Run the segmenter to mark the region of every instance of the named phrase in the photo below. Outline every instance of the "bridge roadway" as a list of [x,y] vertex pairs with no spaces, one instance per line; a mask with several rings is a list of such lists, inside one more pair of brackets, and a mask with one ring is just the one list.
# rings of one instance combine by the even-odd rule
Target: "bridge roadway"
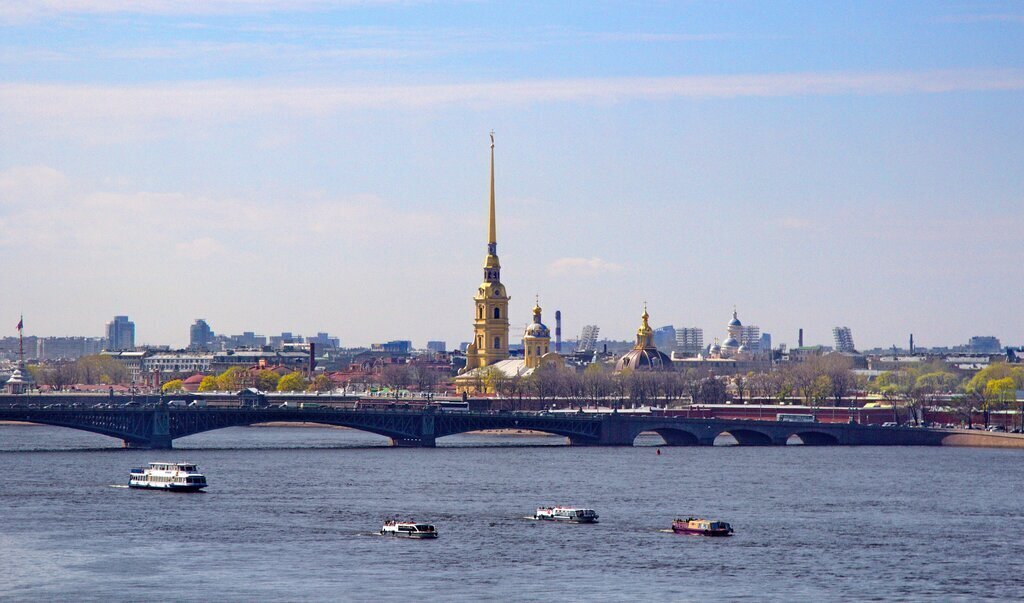
[[833,423],[805,423],[745,420],[701,419],[613,413],[609,414],[444,411],[431,408],[414,410],[327,408],[305,409],[257,408],[179,408],[158,404],[150,407],[78,408],[54,405],[50,408],[0,407],[0,420],[52,425],[98,433],[123,440],[126,447],[139,448],[170,449],[175,439],[222,428],[272,422],[307,422],[347,427],[386,436],[397,446],[434,447],[438,438],[476,430],[507,429],[532,430],[565,436],[573,446],[631,446],[641,432],[656,432],[671,446],[712,445],[719,434],[728,433],[741,445],[785,445],[791,436],[798,436],[805,445],[940,445],[948,433],[938,430],[903,427],[891,428]]

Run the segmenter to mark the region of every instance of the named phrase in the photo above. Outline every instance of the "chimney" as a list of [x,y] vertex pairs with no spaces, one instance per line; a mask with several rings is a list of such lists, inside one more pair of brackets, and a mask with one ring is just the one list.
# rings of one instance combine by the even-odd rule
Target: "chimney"
[[804,345],[803,329],[801,328],[799,329],[798,340],[798,347],[803,347]]
[[311,342],[310,341],[309,346],[308,371],[309,377],[312,378],[314,372],[315,366],[315,343]]
[[910,352],[913,356],[915,349],[914,341],[914,337],[912,333],[911,332],[909,340],[909,346]]
[[555,348],[556,353],[561,353],[561,314],[560,310],[556,310],[555,314],[556,324],[556,328],[555,333],[556,337]]

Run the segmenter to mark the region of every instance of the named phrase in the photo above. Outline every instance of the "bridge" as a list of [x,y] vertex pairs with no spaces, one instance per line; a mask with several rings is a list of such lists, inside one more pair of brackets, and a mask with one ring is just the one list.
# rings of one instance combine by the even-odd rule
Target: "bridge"
[[728,433],[742,446],[784,445],[795,435],[806,445],[937,446],[950,434],[941,430],[905,427],[881,427],[834,423],[806,423],[748,420],[702,419],[618,413],[552,413],[451,411],[433,409],[277,408],[222,408],[170,407],[164,403],[135,407],[77,408],[55,404],[48,408],[0,407],[0,420],[51,425],[87,431],[121,439],[128,448],[170,449],[175,439],[222,428],[274,422],[314,423],[362,430],[390,438],[395,446],[434,447],[438,438],[471,431],[502,429],[530,430],[564,436],[572,446],[632,446],[638,435],[645,432],[657,432],[669,446],[711,446],[719,435]]

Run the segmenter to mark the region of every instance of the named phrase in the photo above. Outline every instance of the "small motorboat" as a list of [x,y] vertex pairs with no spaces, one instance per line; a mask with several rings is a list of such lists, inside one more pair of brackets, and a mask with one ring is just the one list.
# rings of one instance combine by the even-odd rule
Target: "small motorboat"
[[673,521],[672,526],[673,532],[709,536],[729,536],[733,534],[733,529],[729,523],[715,520],[691,518],[684,519],[677,519]]
[[574,523],[597,523],[599,516],[594,510],[590,509],[567,507],[556,506],[554,507],[541,507],[537,509],[534,518],[538,520],[559,521]]
[[393,520],[386,520],[380,530],[380,534],[399,537],[422,539],[428,539],[437,538],[438,534],[436,528],[431,524],[411,522],[405,522]]

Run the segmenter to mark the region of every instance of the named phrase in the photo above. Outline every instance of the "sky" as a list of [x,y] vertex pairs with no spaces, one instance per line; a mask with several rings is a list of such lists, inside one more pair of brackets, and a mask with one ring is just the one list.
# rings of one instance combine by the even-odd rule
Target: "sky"
[[240,0],[0,0],[0,326],[24,313],[27,335],[99,335],[115,313],[134,319],[138,343],[187,345],[189,324],[201,317],[222,334],[330,331],[349,347],[394,339],[468,341],[486,246],[489,131],[495,131],[498,244],[515,338],[538,295],[549,327],[560,308],[567,339],[593,323],[610,339],[632,339],[646,301],[653,326],[703,327],[707,344],[724,333],[732,312],[792,346],[802,326],[807,343],[831,344],[833,326],[850,326],[858,348],[906,344],[910,332],[919,346],[960,345],[973,335],[997,335],[1005,345],[1024,345],[1024,246],[1024,4],[1017,2],[761,2],[731,1],[575,2]]

